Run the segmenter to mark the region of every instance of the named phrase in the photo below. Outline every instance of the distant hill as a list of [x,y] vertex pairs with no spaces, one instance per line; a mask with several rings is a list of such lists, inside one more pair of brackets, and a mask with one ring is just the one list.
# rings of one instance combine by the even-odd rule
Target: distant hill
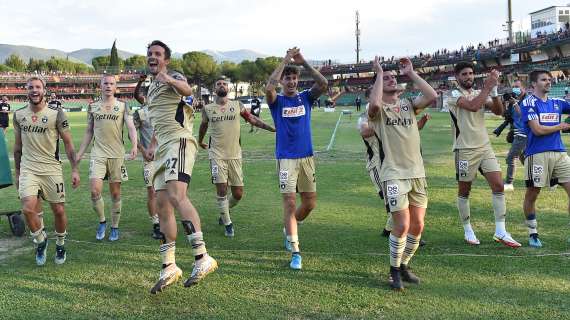
[[[111,48],[103,49],[93,49],[85,48],[79,50],[73,51],[69,53],[70,56],[90,65],[93,58],[100,56],[110,55]],[[126,59],[137,54],[131,53],[126,51],[118,50],[118,54],[121,59]]]
[[[4,44],[0,44],[0,63],[3,63],[10,55],[15,54],[19,56],[27,63],[30,58],[47,60],[51,58],[52,56],[60,58],[67,58],[68,54],[65,52],[60,50],[39,48],[30,46],[23,46]],[[70,56],[70,60],[77,62],[82,62],[74,58]]]
[[223,61],[228,61],[236,63],[239,63],[244,60],[254,61],[258,58],[264,58],[269,56],[252,50],[243,49],[239,50],[227,51],[205,50],[201,51],[210,55],[219,63]]
[[[94,49],[86,48],[70,52],[54,49],[47,49],[30,46],[3,44],[0,44],[0,63],[2,63],[12,54],[18,54],[26,63],[30,58],[47,60],[52,57],[67,58],[75,62],[82,62],[89,65],[94,57],[108,55],[110,54],[110,48],[106,49]],[[203,50],[202,51],[212,56],[217,62],[228,61],[239,63],[244,60],[249,60],[253,61],[261,57],[267,57],[267,55],[251,50],[243,49],[239,50],[227,51]],[[119,55],[123,60],[137,54],[130,52],[119,50]],[[173,57],[182,58],[182,53],[173,53]]]

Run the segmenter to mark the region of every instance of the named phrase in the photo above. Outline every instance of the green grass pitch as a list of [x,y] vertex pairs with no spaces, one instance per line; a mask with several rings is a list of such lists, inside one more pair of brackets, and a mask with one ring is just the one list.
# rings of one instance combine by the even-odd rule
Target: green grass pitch
[[[256,134],[249,134],[249,125],[242,124],[242,144],[244,153],[245,198],[232,212],[236,233],[235,239],[226,239],[217,221],[214,187],[210,182],[207,153],[200,150],[189,189],[189,196],[200,213],[208,250],[221,267],[196,287],[184,288],[180,282],[155,297],[148,292],[159,274],[158,242],[150,237],[151,226],[146,210],[146,197],[140,160],[127,162],[130,180],[123,184],[123,211],[121,223],[121,240],[115,243],[95,241],[96,215],[91,209],[86,160],[81,163],[81,188],[72,191],[69,181],[69,165],[64,163],[68,202],[66,208],[69,220],[66,264],[57,267],[53,261],[55,246],[52,240],[48,249],[48,263],[43,267],[35,266],[33,246],[28,236],[18,240],[12,236],[5,218],[0,221],[0,319],[7,319],[330,319],[570,319],[570,305],[567,298],[570,291],[567,197],[561,188],[543,191],[538,200],[538,222],[544,249],[529,249],[522,211],[523,187],[521,166],[516,174],[515,191],[507,194],[507,228],[524,246],[516,251],[492,242],[494,227],[490,190],[481,176],[474,184],[471,199],[472,224],[482,243],[478,248],[465,245],[455,203],[456,195],[449,114],[432,112],[433,118],[421,133],[430,197],[424,237],[428,245],[420,249],[410,265],[424,282],[401,293],[390,292],[386,282],[389,263],[387,240],[379,235],[387,216],[365,170],[364,146],[356,128],[356,116],[343,116],[331,151],[325,151],[340,113],[313,113],[313,141],[316,152],[318,194],[317,207],[299,230],[304,263],[302,272],[288,269],[289,255],[282,248],[282,210],[275,169],[273,134],[261,130]],[[193,261],[190,248],[179,227],[177,263],[188,277]],[[85,113],[68,113],[77,149],[85,129]],[[16,190],[12,187],[0,191],[1,212],[19,208]],[[509,146],[502,137],[491,139],[504,173],[504,160]],[[500,122],[500,118],[490,116],[487,123],[489,133]],[[53,232],[53,218],[45,205],[47,230]],[[106,213],[109,217],[110,198],[105,186]],[[10,129],[7,134],[9,145],[13,145],[13,135]],[[270,122],[269,112],[265,109],[261,116]],[[199,115],[194,124],[196,135],[200,119]]]

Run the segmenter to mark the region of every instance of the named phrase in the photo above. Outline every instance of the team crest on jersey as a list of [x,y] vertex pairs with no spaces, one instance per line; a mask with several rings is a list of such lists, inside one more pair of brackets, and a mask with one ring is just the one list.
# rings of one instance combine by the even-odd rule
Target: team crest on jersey
[[541,113],[540,116],[540,122],[543,123],[559,123],[559,114],[557,113]]
[[47,116],[43,116],[41,121],[43,122],[41,123],[47,123],[48,121],[48,117]]
[[408,110],[409,112],[409,107],[406,105],[405,105],[401,107],[403,111],[407,112]]
[[304,105],[298,105],[300,106],[292,107],[286,107],[282,109],[282,117],[287,118],[297,117],[304,116],[306,113]]
[[234,112],[235,110],[235,108],[234,107],[230,107],[229,110],[230,112]]
[[117,106],[115,106],[114,109],[115,112],[118,112],[119,111],[119,107]]

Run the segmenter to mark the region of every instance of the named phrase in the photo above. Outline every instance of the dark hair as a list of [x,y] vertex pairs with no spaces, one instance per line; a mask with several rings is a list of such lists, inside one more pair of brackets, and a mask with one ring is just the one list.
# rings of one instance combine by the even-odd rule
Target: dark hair
[[550,78],[552,78],[552,74],[548,71],[543,69],[534,69],[529,75],[529,79],[531,83],[533,82],[537,82],[540,75],[545,74],[549,75]]
[[284,67],[281,78],[283,78],[288,75],[294,74],[296,75],[300,75],[300,71],[299,68],[293,65],[288,65]]
[[221,80],[227,82],[231,81],[230,80],[229,78],[224,75],[221,75],[217,77],[215,81],[216,82],[220,81]]
[[166,44],[159,40],[153,40],[147,47],[147,52],[149,48],[150,49],[151,46],[159,46],[163,48],[165,52],[165,57],[166,59],[170,59],[171,55],[171,50]]
[[459,74],[461,71],[462,70],[466,68],[471,68],[472,70],[476,69],[474,68],[474,64],[472,62],[464,61],[462,62],[460,62],[455,65],[454,70],[455,74]]

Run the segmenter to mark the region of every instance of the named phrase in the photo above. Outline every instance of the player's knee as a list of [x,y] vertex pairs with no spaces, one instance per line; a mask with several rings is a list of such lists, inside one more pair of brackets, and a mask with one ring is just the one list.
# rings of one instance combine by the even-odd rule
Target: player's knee
[[52,207],[53,215],[54,213],[55,218],[60,218],[64,216],[65,216],[65,210],[63,205],[60,205]]
[[91,193],[91,199],[95,201],[96,200],[100,199],[101,197],[101,192],[98,190],[92,190]]
[[217,196],[222,197],[228,196],[227,195],[227,189],[223,188],[219,188],[218,190],[217,188],[216,194],[217,192]]
[[35,206],[28,205],[24,205],[21,210],[23,214],[27,216],[36,215],[37,213],[37,212],[34,207]]
[[243,189],[235,189],[237,190],[232,190],[232,195],[234,199],[239,201],[240,200],[242,199],[243,195]]
[[173,207],[178,208],[185,198],[185,196],[184,194],[174,193],[169,193],[168,195],[168,199],[170,203]]
[[312,198],[308,200],[303,204],[308,211],[311,211],[316,208],[316,199]]

